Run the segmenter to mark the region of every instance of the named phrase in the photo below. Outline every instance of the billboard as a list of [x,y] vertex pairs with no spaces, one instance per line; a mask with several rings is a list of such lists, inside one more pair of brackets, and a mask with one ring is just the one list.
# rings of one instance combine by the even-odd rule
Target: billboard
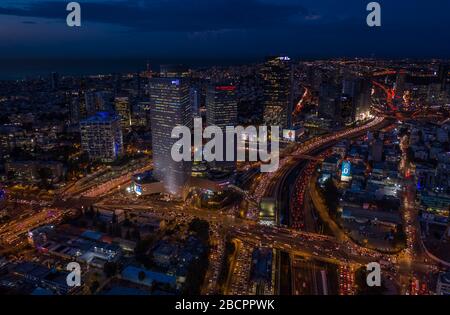
[[295,130],[283,129],[283,139],[285,140],[294,142],[296,139],[296,132]]
[[260,203],[259,222],[262,224],[271,225],[275,224],[276,220],[276,200],[275,200],[271,198],[262,198]]
[[135,193],[139,196],[142,195],[142,186],[140,185],[135,183],[134,185],[134,189]]
[[305,130],[303,127],[298,126],[291,129],[283,129],[282,134],[283,140],[288,141],[294,142],[298,140],[304,134]]
[[342,163],[341,176],[341,181],[350,181],[352,177],[351,176],[351,162],[349,161],[345,161]]

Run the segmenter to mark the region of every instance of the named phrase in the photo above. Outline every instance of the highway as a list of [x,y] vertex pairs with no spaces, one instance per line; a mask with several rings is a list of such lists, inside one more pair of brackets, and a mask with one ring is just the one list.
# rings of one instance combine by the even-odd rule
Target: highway
[[[170,204],[166,206],[142,204],[138,201],[133,202],[123,198],[116,198],[104,198],[106,201],[95,204],[95,207],[107,209],[121,209],[127,211],[139,211],[150,212],[165,217],[181,218],[187,220],[196,217],[206,220],[220,229],[220,234],[214,234],[213,239],[218,239],[228,233],[242,241],[234,269],[236,273],[231,278],[228,289],[230,293],[248,291],[248,279],[250,271],[252,247],[267,247],[287,252],[294,256],[313,257],[318,260],[336,264],[353,264],[358,265],[373,261],[386,260],[391,258],[375,252],[369,251],[344,240],[309,232],[276,226],[267,226],[259,225],[257,221],[259,210],[256,206],[246,219],[238,218],[226,211],[218,211],[198,209],[185,204],[179,205]],[[261,174],[254,192],[249,193],[257,201],[264,197],[272,197],[278,199],[286,177],[292,169],[306,158],[326,149],[342,139],[357,137],[362,135],[369,130],[381,128],[390,122],[384,118],[376,118],[367,124],[330,135],[319,137],[298,145],[295,151],[280,161],[280,167],[277,172]],[[93,187],[90,182],[85,180],[79,185],[73,185],[64,192],[64,196],[75,198],[81,196],[93,197],[97,198],[107,196],[119,186],[129,183],[133,174],[151,169],[152,165],[150,164],[101,183],[97,182]],[[205,291],[212,293],[220,268],[217,264],[212,264],[212,268],[208,271],[207,278],[211,283]],[[30,223],[23,226],[8,226],[9,233],[27,231],[36,226],[44,224],[48,221],[35,219],[35,224]],[[217,251],[211,252],[211,259],[219,261],[223,250],[223,243],[218,242]]]

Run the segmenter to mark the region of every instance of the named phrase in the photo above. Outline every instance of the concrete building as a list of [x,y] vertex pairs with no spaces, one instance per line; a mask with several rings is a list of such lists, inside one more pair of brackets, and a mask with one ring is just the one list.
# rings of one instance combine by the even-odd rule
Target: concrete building
[[128,97],[119,97],[119,96],[114,98],[114,107],[116,114],[120,117],[121,125],[123,131],[128,130],[131,126],[131,107],[130,102]]
[[446,272],[448,273],[443,273],[439,275],[437,284],[436,293],[438,295],[450,295],[450,272]]
[[81,122],[80,121],[81,143],[83,151],[87,152],[91,160],[100,160],[104,162],[111,162],[123,155],[123,143],[120,118],[118,116],[105,112],[100,112],[93,116]]

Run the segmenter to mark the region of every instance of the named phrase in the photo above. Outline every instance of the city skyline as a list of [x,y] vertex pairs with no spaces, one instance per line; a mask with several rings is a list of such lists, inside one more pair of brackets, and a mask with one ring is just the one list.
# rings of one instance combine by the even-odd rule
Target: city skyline
[[[102,307],[123,301],[112,296],[145,296],[144,303],[170,310],[194,310],[204,312],[234,309],[280,311],[291,301],[300,311],[309,300],[319,309],[322,302],[309,296],[378,296],[374,301],[386,310],[381,296],[450,296],[450,71],[449,4],[441,1],[381,1],[369,4],[365,1],[305,0],[81,0],[81,21],[75,3],[66,24],[65,0],[5,0],[0,8],[0,45],[0,296],[110,296],[101,300]],[[335,298],[350,306],[358,307],[345,298]],[[48,306],[61,300],[56,297],[48,300]]]

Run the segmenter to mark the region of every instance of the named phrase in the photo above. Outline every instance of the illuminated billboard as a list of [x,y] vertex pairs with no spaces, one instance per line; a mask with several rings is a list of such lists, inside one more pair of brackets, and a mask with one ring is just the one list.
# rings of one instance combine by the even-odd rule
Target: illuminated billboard
[[285,129],[283,131],[283,139],[288,141],[292,141],[294,142],[296,140],[295,135],[296,137],[296,133],[295,130],[291,130]]
[[260,203],[259,222],[262,224],[271,225],[275,224],[276,220],[276,200],[275,200],[271,198],[262,198]]
[[346,181],[346,182],[350,181],[352,177],[351,176],[351,162],[349,161],[345,161],[342,163],[341,176],[341,181]]
[[142,195],[142,186],[138,184],[134,184],[134,190],[135,192],[138,196]]

